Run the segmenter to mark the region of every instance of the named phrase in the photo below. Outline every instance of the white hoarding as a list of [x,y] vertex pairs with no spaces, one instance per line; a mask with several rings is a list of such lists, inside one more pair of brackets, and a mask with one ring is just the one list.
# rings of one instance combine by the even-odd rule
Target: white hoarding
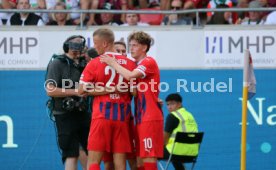
[[[178,69],[233,68],[241,68],[243,61],[243,50],[248,48],[251,52],[255,68],[276,68],[276,29],[263,29],[257,28],[249,30],[242,29],[224,29],[219,27],[214,30],[208,29],[192,29],[188,27],[181,29],[154,29],[146,27],[142,29],[153,37],[154,42],[148,54],[156,59],[160,68],[165,69]],[[45,69],[49,60],[53,54],[63,53],[62,47],[64,42],[69,36],[76,35],[81,35],[85,37],[87,46],[92,48],[93,44],[92,34],[94,30],[66,30],[58,29],[50,30],[46,27],[37,31],[27,31],[9,30],[1,31],[0,40],[0,68],[9,69]],[[116,41],[123,39],[126,43],[128,36],[133,30],[117,27],[114,31]]]
[[11,32],[1,32],[0,39],[0,68],[38,68],[39,66],[40,59],[39,40],[39,32],[15,32],[9,31]]

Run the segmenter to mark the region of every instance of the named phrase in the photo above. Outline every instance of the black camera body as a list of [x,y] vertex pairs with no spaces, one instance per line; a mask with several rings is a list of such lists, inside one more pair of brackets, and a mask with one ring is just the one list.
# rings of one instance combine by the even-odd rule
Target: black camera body
[[67,98],[63,99],[63,103],[62,108],[67,111],[70,112],[77,111],[82,112],[86,112],[88,108],[87,106],[87,102],[86,102],[85,98],[81,98],[77,97],[79,98],[71,97],[65,97]]

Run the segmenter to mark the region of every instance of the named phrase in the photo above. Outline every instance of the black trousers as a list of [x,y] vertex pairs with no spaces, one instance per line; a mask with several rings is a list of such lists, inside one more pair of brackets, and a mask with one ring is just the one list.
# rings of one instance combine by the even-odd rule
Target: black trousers
[[86,113],[82,112],[79,112],[75,113],[67,113],[59,115],[55,115],[55,118],[56,122],[55,122],[57,130],[58,142],[60,148],[62,152],[62,159],[63,163],[64,163],[67,157],[78,157],[79,155],[79,151],[80,145],[87,153],[87,142],[89,132],[90,120],[90,116]]
[[[185,170],[185,168],[183,164],[183,163],[176,161],[171,161],[175,169],[176,170]],[[170,154],[166,148],[164,148],[164,158],[162,159],[168,160],[170,155]]]

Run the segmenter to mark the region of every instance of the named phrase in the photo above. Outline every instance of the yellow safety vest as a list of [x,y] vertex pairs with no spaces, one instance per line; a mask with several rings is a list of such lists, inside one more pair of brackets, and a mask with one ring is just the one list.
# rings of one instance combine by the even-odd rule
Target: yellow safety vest
[[[171,152],[175,138],[177,132],[198,132],[198,129],[197,124],[192,114],[186,110],[183,107],[179,109],[178,110],[171,113],[172,114],[177,118],[178,118],[179,122],[178,126],[174,129],[170,137],[167,145],[166,146],[167,150],[171,153]],[[194,156],[198,155],[199,145],[200,144],[186,144],[176,143],[172,154],[179,155]]]

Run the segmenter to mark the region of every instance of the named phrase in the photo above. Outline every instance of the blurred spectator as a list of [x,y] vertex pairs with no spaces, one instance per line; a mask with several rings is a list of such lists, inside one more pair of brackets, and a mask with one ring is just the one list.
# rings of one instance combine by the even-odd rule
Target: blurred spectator
[[[128,8],[128,1],[131,1],[129,0],[91,0],[91,2],[86,2],[89,1],[89,0],[82,0],[81,3],[84,3],[80,5],[83,6],[82,9],[86,8],[89,9],[106,9],[106,4],[111,4],[112,8],[112,9],[117,10],[127,10]],[[93,25],[101,23],[100,15],[90,14],[89,19],[89,20],[87,23],[87,25]],[[113,21],[120,24],[121,22],[122,24],[125,20],[125,18],[124,14],[113,14]],[[87,1],[85,2],[83,1]]]
[[[175,14],[171,14],[167,16],[166,16],[163,21],[165,25],[188,25],[192,24],[192,19],[189,17],[188,17],[181,15]],[[180,0],[172,0],[171,5],[171,10],[177,11],[175,10],[181,10],[183,5],[182,6],[182,1]]]
[[[66,9],[72,10],[76,10],[80,9],[79,5],[78,0],[64,0],[64,1],[66,5]],[[80,13],[71,13],[70,16],[72,20],[73,20],[75,24],[80,24]]]
[[[258,0],[262,7],[276,7],[276,0]],[[247,12],[236,12],[238,20],[237,18],[237,20],[236,24],[240,24],[243,19],[247,17],[249,17],[249,13]],[[239,0],[238,3],[237,7],[242,8],[248,8],[249,4],[252,0]],[[267,12],[263,12],[263,19],[265,19],[265,17],[268,13]]]
[[138,0],[139,5],[138,5],[140,9],[147,8],[148,8],[150,3],[152,3],[153,0]]
[[271,7],[276,7],[276,0],[268,0],[268,6]]
[[[0,0],[0,9],[12,9],[16,8],[16,0]],[[6,24],[7,20],[9,20],[12,14],[13,16],[13,13],[12,13],[0,13],[0,19],[2,22],[2,24]]]
[[[31,0],[29,1],[32,9],[53,9],[54,6],[56,2],[56,0]],[[50,17],[48,16],[51,14],[47,13],[34,13],[37,15],[41,16],[44,23],[47,23],[48,22]]]
[[[194,9],[198,7],[202,2],[203,1],[207,1],[205,0],[182,0],[183,2],[183,9]],[[161,0],[161,10],[169,10],[170,6],[170,2],[172,1],[169,0]]]
[[[249,13],[249,17],[245,17],[241,22],[241,25],[259,25],[264,24],[264,20],[262,19],[263,15],[263,12],[255,11],[250,11]],[[257,0],[255,0],[250,2],[248,8],[262,8],[262,7],[261,3]]]
[[[230,12],[216,12],[211,16],[211,20],[206,24],[218,24],[223,25],[228,24],[232,24],[232,13]],[[229,6],[224,4],[221,4],[216,7],[218,8],[229,8]]]
[[[101,13],[100,16],[100,21],[99,25],[104,25],[117,26],[122,23],[116,23],[114,20],[114,14],[110,13]],[[113,5],[109,3],[105,3],[103,7],[101,9],[107,10],[111,10],[115,8],[114,7]]]
[[[258,0],[262,7],[276,7],[276,0]],[[262,17],[262,18],[265,22],[267,15],[271,12],[268,11],[264,11]]]
[[[182,0],[183,6],[182,10],[191,9],[197,9],[206,8],[210,0]],[[166,0],[161,0],[161,8],[162,10],[167,9],[167,10],[170,9],[170,2],[172,1]],[[186,14],[181,14],[184,16],[192,18],[194,24],[195,22],[196,24],[196,13],[190,13]],[[206,21],[206,14],[204,13],[199,13],[199,18],[201,21],[199,22],[202,22],[202,20]]]
[[[53,21],[51,21],[46,25],[74,25],[74,21],[70,18],[70,14],[68,13],[52,13],[52,17]],[[62,10],[66,9],[66,6],[64,2],[57,2],[54,8],[56,10]]]
[[[48,10],[54,9],[54,7],[56,3],[58,0],[44,0],[45,2],[45,6],[46,4],[45,9],[50,9]],[[52,20],[52,17],[50,13],[44,13],[42,17],[44,21],[44,22],[48,22]]]
[[[46,7],[45,0],[29,0],[30,5],[31,7],[29,8],[34,9],[46,9]],[[37,15],[41,16],[43,21],[43,22],[47,23],[48,15],[47,13],[34,13]]]
[[265,22],[265,25],[276,25],[276,11],[274,11],[269,14],[268,15]]
[[268,0],[258,0],[261,6],[264,7],[268,7]]
[[[224,5],[228,6],[229,8],[233,7],[233,4],[231,0],[210,0],[210,1],[207,6],[208,9],[212,9],[217,8],[220,4],[220,8],[221,7]],[[215,12],[207,12],[207,22],[209,22],[211,20],[212,16],[214,13]]]
[[[84,10],[95,9],[97,9],[98,3],[96,0],[80,0],[80,8]],[[89,14],[82,14],[82,20],[86,22],[86,25],[96,25],[95,18],[95,14],[93,13]]]
[[[99,0],[99,4],[98,8],[104,7],[106,2],[108,2],[114,6],[112,7],[116,10],[127,10],[128,8],[128,1],[126,0],[107,0],[109,1],[103,0]],[[125,18],[124,14],[120,15],[122,14],[115,14],[114,17],[115,22],[120,23],[121,23],[125,22]]]
[[[140,22],[147,23],[151,25],[160,25],[162,23],[163,19],[163,15],[161,14],[140,14],[139,16],[140,18]],[[146,8],[140,10],[150,10],[148,11],[152,10],[152,11],[156,10],[160,10],[160,3],[159,5],[158,1],[152,1],[149,5],[149,6],[150,7]]]
[[1,18],[0,20],[0,26],[3,25]]
[[[41,17],[33,13],[21,12],[22,13],[17,13],[13,14],[9,20],[7,21],[7,25],[21,25],[23,26],[28,25],[32,25],[43,26],[44,24]],[[30,9],[30,5],[29,0],[18,0],[17,7],[17,9]]]
[[[246,17],[248,17],[248,12],[243,12],[239,11],[241,12],[233,12],[233,17],[234,15],[235,20],[233,20],[233,23],[238,24],[240,24],[242,20]],[[238,8],[248,8],[248,5],[250,0],[239,0],[236,6]]]
[[126,23],[125,23],[120,26],[149,26],[149,24],[145,23],[139,22],[139,15],[137,14],[126,14]]
[[32,9],[45,9],[46,7],[45,0],[29,0],[29,2],[31,6]]

